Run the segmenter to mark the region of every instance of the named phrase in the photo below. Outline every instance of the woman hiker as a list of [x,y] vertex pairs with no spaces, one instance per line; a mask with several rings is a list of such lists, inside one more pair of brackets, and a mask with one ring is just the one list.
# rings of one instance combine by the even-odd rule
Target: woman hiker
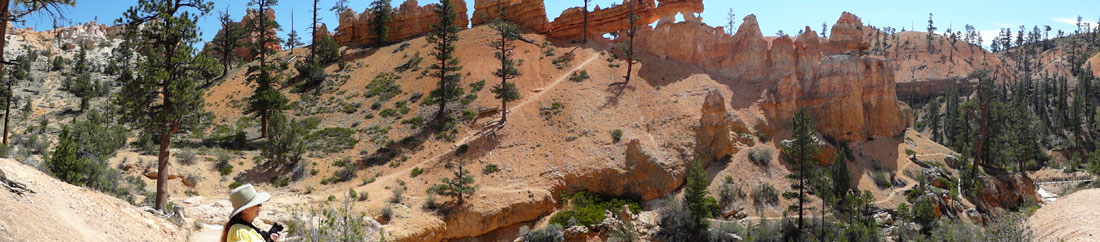
[[262,192],[257,192],[251,184],[246,184],[233,189],[230,193],[230,200],[234,209],[230,215],[230,220],[225,224],[220,242],[280,242],[282,226],[276,223],[270,232],[265,232],[255,227],[252,223],[259,215],[259,210],[264,202],[268,201],[271,197],[270,193]]

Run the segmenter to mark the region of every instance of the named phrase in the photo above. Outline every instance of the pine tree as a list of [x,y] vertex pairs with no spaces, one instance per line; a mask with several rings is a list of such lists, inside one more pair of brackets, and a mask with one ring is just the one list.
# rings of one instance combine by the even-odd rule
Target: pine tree
[[287,36],[286,45],[288,49],[292,50],[296,47],[301,44],[300,38],[294,27],[294,12],[292,9],[291,16],[291,30],[288,34]]
[[264,11],[277,4],[277,0],[251,0],[248,5],[256,7],[256,12],[258,16],[249,23],[250,31],[257,39],[250,46],[254,53],[258,53],[259,65],[248,68],[248,80],[256,85],[253,94],[248,99],[248,105],[244,113],[258,116],[261,120],[261,138],[267,137],[269,119],[284,109],[288,99],[280,93],[274,86],[277,78],[274,73],[274,66],[267,65],[267,54],[274,52],[266,46],[270,44],[279,43],[278,39],[269,34],[272,29],[278,29],[278,23],[265,17]]
[[847,159],[843,150],[836,153],[834,160],[829,169],[830,172],[829,177],[832,182],[833,195],[838,198],[844,198],[851,190],[851,179],[849,170],[847,164]]
[[448,196],[456,199],[456,203],[460,205],[464,204],[466,197],[472,196],[478,188],[478,186],[474,184],[474,178],[470,171],[465,169],[466,164],[465,160],[461,160],[457,165],[452,178],[442,178],[440,183],[433,186],[433,190],[438,194],[444,196]]
[[501,100],[501,118],[500,125],[503,126],[507,119],[507,103],[522,98],[514,82],[508,82],[508,80],[516,78],[521,75],[515,65],[515,61],[512,58],[515,47],[512,43],[516,40],[518,35],[516,26],[510,22],[506,21],[504,17],[506,13],[502,13],[502,16],[491,24],[491,28],[499,35],[500,39],[491,42],[490,46],[496,49],[495,58],[499,60],[501,64],[500,68],[493,72],[494,76],[501,78],[501,83],[494,86],[491,91],[495,94],[497,99]]
[[588,32],[587,31],[588,17],[589,9],[588,4],[592,1],[590,0],[582,0],[583,2],[583,17],[582,38],[582,43],[587,43]]
[[934,32],[937,28],[933,25],[933,14],[929,12],[929,16],[928,23],[926,37],[927,42],[927,46],[929,53],[934,53],[935,49],[932,43],[933,41]]
[[696,220],[694,224],[699,227],[695,228],[695,232],[701,232],[706,230],[707,226],[706,219],[714,217],[713,213],[719,208],[715,199],[708,196],[707,184],[707,173],[703,166],[703,162],[696,158],[690,165],[684,191],[684,200],[692,218]]
[[942,142],[940,126],[940,116],[939,112],[940,106],[940,98],[934,98],[927,104],[926,111],[926,115],[924,119],[925,130],[930,132],[933,139],[938,142]]
[[[147,134],[159,138],[158,174],[167,174],[171,136],[184,130],[189,130],[199,123],[202,117],[204,102],[201,89],[196,89],[202,70],[216,68],[211,66],[197,66],[196,58],[194,44],[201,41],[196,23],[198,18],[209,13],[214,4],[201,0],[147,0],[138,2],[137,6],[131,7],[118,22],[126,25],[124,35],[128,38],[141,37],[142,48],[136,48],[144,58],[136,65],[134,78],[123,83],[122,92],[117,96],[125,122]],[[167,175],[157,177],[157,193],[155,208],[164,212],[167,199]]]
[[230,67],[236,57],[234,54],[234,49],[240,46],[239,41],[242,37],[243,32],[239,26],[239,23],[232,21],[227,8],[225,11],[219,12],[218,18],[221,24],[222,31],[214,37],[213,42],[216,43],[213,47],[214,52],[221,56],[221,60],[223,68],[222,77],[225,77],[228,73]]
[[431,54],[438,61],[430,66],[431,73],[430,76],[439,79],[438,87],[430,92],[428,99],[429,102],[438,104],[439,108],[435,116],[435,121],[441,123],[445,121],[446,115],[446,107],[449,102],[458,100],[462,96],[464,89],[458,85],[462,76],[459,72],[462,68],[459,64],[459,60],[455,54],[455,43],[459,41],[458,34],[460,27],[456,25],[456,21],[457,15],[451,0],[441,0],[439,7],[434,10],[440,18],[436,25],[432,25],[432,29],[427,38],[428,42],[434,44],[433,50]]
[[813,170],[813,156],[817,153],[819,149],[818,145],[814,139],[815,131],[814,125],[809,113],[805,109],[801,109],[793,116],[793,127],[794,125],[793,137],[794,141],[784,146],[783,160],[792,166],[792,173],[786,177],[791,180],[791,189],[795,191],[783,193],[783,196],[789,199],[797,199],[799,203],[790,205],[787,209],[799,212],[798,225],[799,232],[803,230],[803,216],[804,206],[807,199],[807,189],[809,189],[807,182]]
[[628,11],[630,12],[629,21],[629,27],[626,31],[627,41],[620,47],[626,56],[627,66],[627,70],[624,81],[610,84],[611,85],[628,85],[631,78],[633,66],[637,61],[634,56],[634,39],[636,35],[638,27],[637,24],[638,17],[633,11],[636,0],[628,0]]
[[392,9],[390,0],[375,0],[370,4],[370,8],[373,14],[373,17],[371,21],[372,25],[372,31],[375,35],[374,42],[375,46],[384,46],[387,42],[389,28],[388,23],[392,22]]
[[729,8],[727,15],[727,19],[726,32],[729,35],[733,35],[737,26],[736,25],[736,15],[733,9],[734,8]]

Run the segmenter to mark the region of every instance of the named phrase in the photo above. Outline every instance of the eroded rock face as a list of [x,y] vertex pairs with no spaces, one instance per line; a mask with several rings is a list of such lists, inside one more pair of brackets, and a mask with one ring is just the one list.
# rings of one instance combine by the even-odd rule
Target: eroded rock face
[[583,175],[568,175],[563,178],[563,187],[552,190],[577,191],[581,190],[614,196],[623,196],[646,200],[660,198],[679,187],[684,182],[684,166],[671,164],[668,158],[654,152],[655,148],[649,148],[638,139],[631,139],[627,144],[625,152],[625,161],[620,164],[614,164],[604,168],[589,172],[578,173]]
[[829,43],[832,44],[836,52],[831,54],[839,54],[847,52],[845,51],[858,50],[863,43],[863,36],[861,20],[853,14],[848,12],[844,12],[831,29],[831,33],[829,37]]
[[506,19],[510,22],[514,23],[519,26],[526,28],[537,33],[544,34],[550,31],[550,24],[546,16],[545,6],[543,0],[475,0],[475,9],[471,21],[472,25],[479,25],[488,23],[501,16],[502,10],[504,10]]
[[705,162],[715,161],[728,156],[736,152],[729,136],[728,116],[726,111],[725,100],[718,91],[713,89],[708,91],[702,109],[702,115],[699,126],[696,131],[696,141],[695,154]]
[[661,57],[691,63],[720,72],[737,81],[762,81],[767,84],[761,105],[770,123],[789,124],[794,112],[803,107],[811,112],[820,133],[842,141],[863,140],[873,136],[898,136],[912,123],[911,110],[897,101],[893,62],[884,58],[864,56],[860,54],[862,39],[859,18],[845,12],[837,22],[829,41],[822,41],[815,32],[807,28],[794,40],[784,35],[768,42],[760,31],[755,15],[746,16],[738,31],[732,37],[722,32],[722,29],[689,22],[660,25],[650,31],[641,31],[639,48]]
[[733,36],[733,52],[721,63],[720,67],[722,72],[735,79],[752,80],[758,80],[768,76],[770,72],[771,65],[770,57],[768,53],[768,44],[760,30],[754,15],[748,15],[743,20],[742,24]]
[[[387,23],[389,30],[387,41],[393,42],[405,40],[420,36],[430,31],[432,25],[438,22],[439,18],[435,11],[439,7],[438,3],[419,6],[416,0],[407,0],[394,10],[391,22]],[[358,14],[350,10],[346,10],[340,14],[339,26],[334,36],[340,45],[364,45],[373,43],[375,35],[371,29],[373,17],[373,13],[368,9]],[[451,0],[457,16],[455,25],[463,29],[467,27],[469,22],[465,0]]]

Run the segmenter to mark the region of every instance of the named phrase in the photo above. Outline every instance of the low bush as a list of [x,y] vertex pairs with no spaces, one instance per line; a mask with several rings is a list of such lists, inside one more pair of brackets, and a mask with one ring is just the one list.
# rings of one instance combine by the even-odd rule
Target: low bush
[[778,204],[779,200],[779,192],[775,187],[770,184],[766,183],[760,183],[760,185],[753,190],[752,193],[753,202],[755,206],[771,205],[773,206]]
[[[571,202],[571,206],[558,212],[550,218],[550,223],[565,226],[581,225],[591,227],[600,223],[605,217],[604,211],[617,211],[625,205],[629,206],[630,210],[635,213],[640,212],[641,208],[638,202],[627,199],[615,198],[582,191],[580,191],[562,198]],[[575,220],[575,224],[571,222]]]
[[768,149],[762,148],[754,148],[749,151],[749,157],[751,161],[755,164],[763,166],[768,166],[772,158],[772,151]]

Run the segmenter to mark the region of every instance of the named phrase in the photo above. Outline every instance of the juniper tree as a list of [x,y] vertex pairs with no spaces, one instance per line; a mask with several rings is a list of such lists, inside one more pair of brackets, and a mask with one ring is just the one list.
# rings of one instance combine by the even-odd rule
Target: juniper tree
[[791,174],[786,177],[791,180],[791,188],[793,191],[783,193],[784,197],[790,199],[797,199],[799,203],[788,206],[788,210],[797,211],[799,215],[798,222],[798,228],[800,232],[804,228],[803,221],[803,216],[804,206],[807,199],[807,189],[809,189],[807,182],[811,175],[813,167],[813,156],[817,153],[819,149],[818,145],[814,139],[815,131],[814,125],[809,113],[805,109],[801,109],[795,113],[793,120],[793,126],[794,128],[792,136],[793,141],[783,146],[783,160],[792,166]]
[[371,20],[372,26],[372,31],[375,35],[374,44],[376,46],[384,46],[387,42],[389,28],[387,24],[392,21],[392,9],[390,0],[375,0],[370,3],[370,8],[373,15]]
[[439,17],[439,21],[431,27],[432,31],[427,36],[428,42],[434,44],[431,54],[438,61],[429,67],[431,71],[430,76],[439,79],[437,87],[429,93],[428,101],[439,105],[435,118],[435,122],[444,122],[446,117],[446,106],[449,102],[458,100],[462,95],[464,91],[459,85],[461,76],[459,72],[462,68],[459,64],[459,60],[455,54],[455,43],[459,41],[458,34],[460,28],[456,23],[457,16],[454,6],[450,0],[441,0],[439,7],[434,10]]
[[500,124],[503,125],[507,119],[507,103],[522,98],[514,82],[508,82],[509,79],[518,78],[521,74],[515,66],[515,62],[512,58],[515,47],[513,41],[517,39],[517,33],[518,28],[513,24],[505,20],[503,13],[501,17],[492,23],[491,27],[499,36],[499,40],[494,40],[489,44],[497,51],[494,55],[496,59],[500,61],[501,65],[493,74],[497,77],[501,78],[501,83],[493,86],[491,91],[496,94],[496,98],[501,100],[501,119]]
[[158,138],[159,143],[158,162],[157,192],[155,203],[155,208],[164,212],[167,199],[167,179],[171,139],[172,135],[184,130],[188,130],[199,124],[202,117],[204,102],[201,91],[196,88],[203,69],[209,69],[217,67],[197,65],[196,58],[194,45],[201,41],[197,24],[198,18],[209,13],[214,4],[203,0],[145,0],[128,9],[117,22],[125,25],[124,35],[128,38],[140,37],[141,47],[137,49],[144,60],[136,64],[134,78],[123,83],[122,91],[117,97],[125,122],[144,133]]

